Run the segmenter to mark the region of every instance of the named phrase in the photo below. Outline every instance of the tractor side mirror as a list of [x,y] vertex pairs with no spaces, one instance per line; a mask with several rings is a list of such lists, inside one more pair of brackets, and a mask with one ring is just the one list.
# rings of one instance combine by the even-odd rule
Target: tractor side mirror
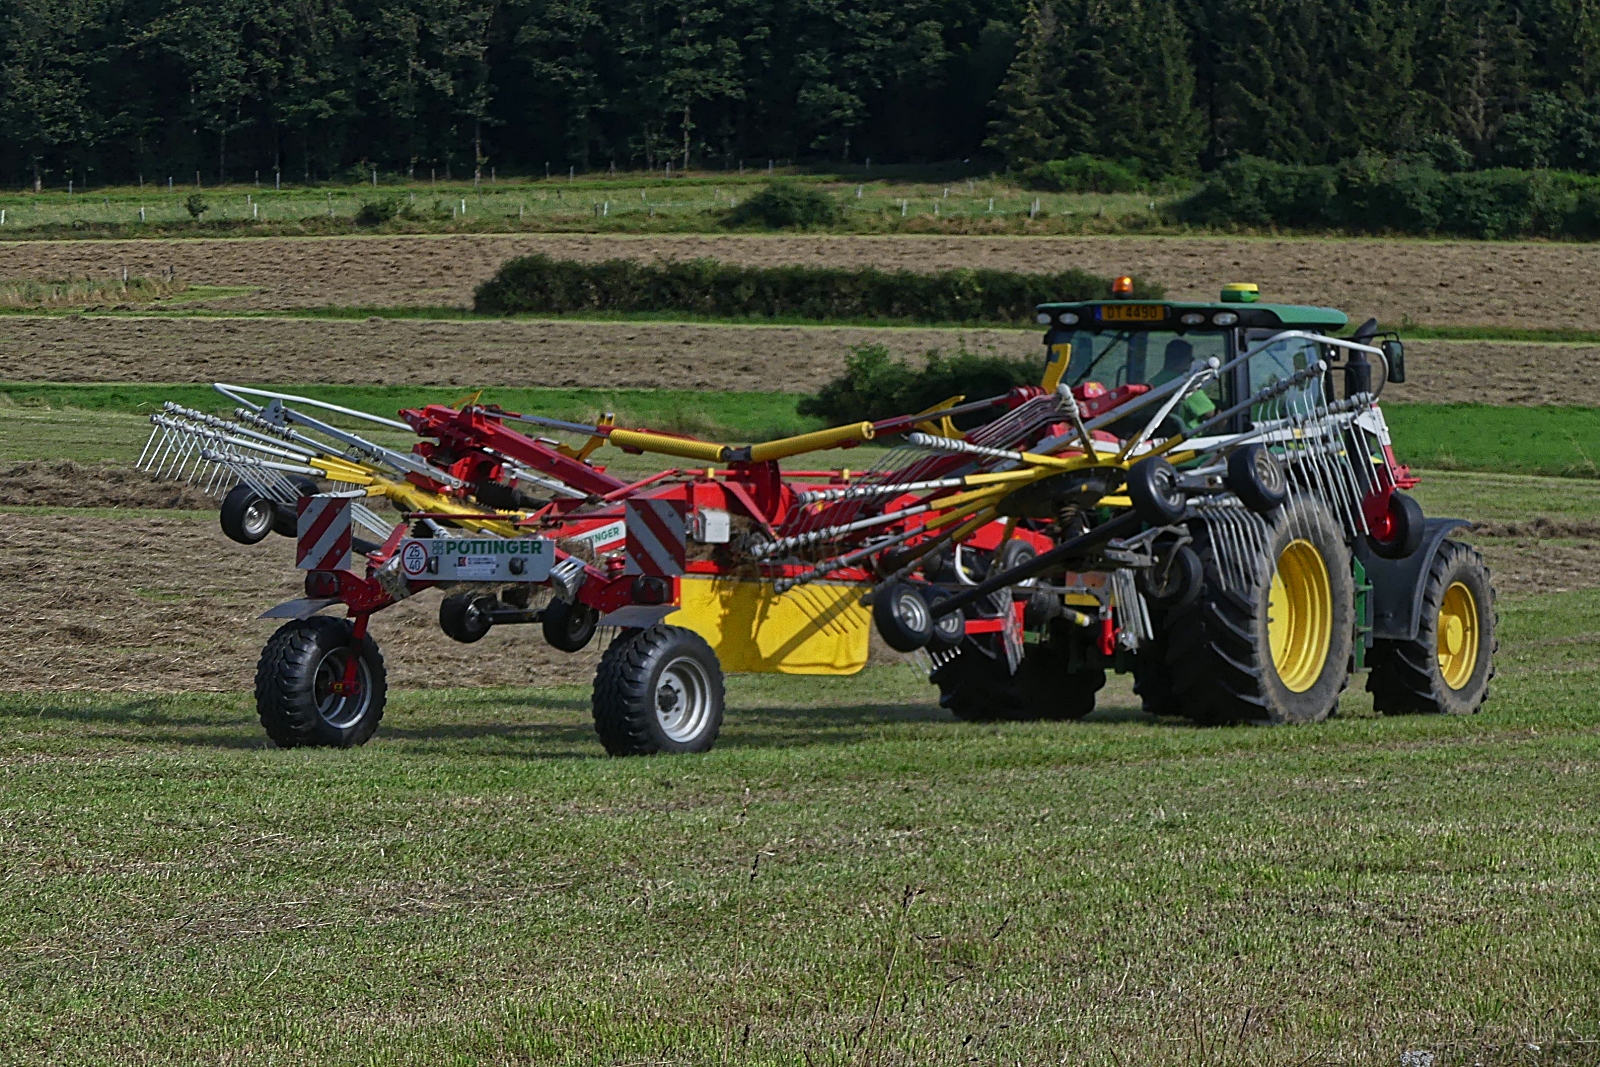
[[1404,383],[1406,379],[1404,359],[1404,347],[1400,340],[1390,340],[1382,341],[1381,347],[1388,365],[1387,382]]

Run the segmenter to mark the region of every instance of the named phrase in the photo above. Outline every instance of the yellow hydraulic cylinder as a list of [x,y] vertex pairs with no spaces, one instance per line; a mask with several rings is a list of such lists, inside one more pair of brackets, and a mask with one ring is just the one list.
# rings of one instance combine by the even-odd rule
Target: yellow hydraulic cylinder
[[609,435],[609,442],[614,446],[714,463],[726,460],[729,449],[725,445],[633,430],[613,429]]
[[765,462],[797,455],[802,453],[835,447],[850,442],[871,440],[875,434],[871,422],[861,422],[762,443],[749,447],[751,462]]

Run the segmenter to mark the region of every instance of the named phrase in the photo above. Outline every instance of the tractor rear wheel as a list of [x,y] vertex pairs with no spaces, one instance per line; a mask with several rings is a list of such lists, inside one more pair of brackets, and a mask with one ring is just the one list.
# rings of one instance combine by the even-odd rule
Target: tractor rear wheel
[[1066,671],[1063,657],[1048,645],[1028,645],[1015,675],[1010,672],[1002,650],[993,658],[971,643],[933,672],[930,680],[941,688],[940,705],[959,720],[977,722],[1008,721],[1074,721],[1093,712],[1097,693],[1107,681],[1104,670]]
[[592,711],[597,732],[608,753],[614,756],[702,752],[710,750],[722,725],[724,710],[723,676],[714,651],[701,636],[686,628],[657,624],[647,628],[623,630],[605,651],[598,666],[592,695]]
[[[1169,613],[1166,628],[1166,658],[1171,680],[1170,703],[1195,721],[1212,724],[1255,720],[1280,724],[1318,722],[1332,714],[1347,683],[1354,636],[1354,585],[1349,552],[1337,523],[1322,504],[1303,498],[1286,503],[1270,521],[1265,559],[1231,561],[1221,567],[1218,554],[1229,549],[1213,540],[1203,523],[1193,525],[1206,571],[1202,594],[1192,605]],[[1224,577],[1242,571],[1250,588],[1240,589]]]
[[1441,544],[1424,579],[1421,613],[1415,641],[1376,640],[1369,658],[1368,690],[1373,694],[1375,710],[1387,714],[1469,714],[1477,712],[1488,697],[1494,671],[1493,658],[1497,648],[1497,617],[1489,569],[1475,548],[1448,539]]
[[[325,616],[289,621],[272,635],[261,654],[255,682],[258,715],[269,737],[281,747],[353,747],[367,742],[378,728],[386,702],[386,672],[380,651],[369,635],[354,641],[352,621]],[[355,659],[354,684],[347,690],[344,684],[351,658]]]

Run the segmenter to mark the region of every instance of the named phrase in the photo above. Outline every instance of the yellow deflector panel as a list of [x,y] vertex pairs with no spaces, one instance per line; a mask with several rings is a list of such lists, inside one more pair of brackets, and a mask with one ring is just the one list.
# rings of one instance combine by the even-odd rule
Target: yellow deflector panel
[[865,588],[850,584],[810,583],[778,595],[769,581],[686,576],[681,579],[681,608],[663,621],[691,629],[709,641],[725,671],[823,675],[849,675],[858,672],[867,662],[871,612],[858,602]]

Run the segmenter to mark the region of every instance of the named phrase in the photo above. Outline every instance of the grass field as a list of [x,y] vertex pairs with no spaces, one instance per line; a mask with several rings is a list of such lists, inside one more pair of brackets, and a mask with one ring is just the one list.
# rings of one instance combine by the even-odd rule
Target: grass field
[[[1559,477],[1600,478],[1600,410],[1574,407],[1504,407],[1458,404],[1390,404],[1384,408],[1402,461],[1421,467],[1520,473]],[[779,393],[727,393],[695,391],[489,388],[482,391],[481,400],[509,409],[563,419],[590,420],[610,410],[624,423],[741,442],[765,439],[820,428],[822,422],[796,414],[798,395]],[[6,412],[9,419],[44,419],[31,430],[0,428],[0,457],[23,458],[5,444],[13,433],[30,447],[39,432],[59,436],[69,459],[118,458],[149,432],[141,415],[158,410],[166,400],[226,415],[233,406],[204,385],[0,383],[0,404],[15,405]],[[461,389],[374,386],[288,385],[276,389],[392,417],[399,408],[430,403],[455,403],[464,397]],[[121,441],[106,455],[79,454],[71,441]],[[850,466],[867,465],[858,458]]]
[[[1431,1052],[1433,1065],[1594,1063],[1600,1056],[1600,817],[1597,805],[1600,588],[1530,596],[1501,572],[1501,668],[1488,709],[1469,719],[1379,719],[1357,684],[1334,721],[1315,727],[1199,729],[1142,715],[1125,678],[1114,680],[1083,724],[955,724],[910,667],[875,667],[852,679],[731,678],[728,721],[717,749],[704,757],[608,761],[591,733],[586,687],[397,690],[377,741],[355,752],[279,751],[265,745],[247,694],[0,694],[0,1063],[591,1064],[1397,1064],[1402,1053]],[[168,396],[215,405],[204,388],[7,386],[0,458],[129,459],[144,437],[143,407]],[[1592,516],[1600,506],[1595,482],[1431,471],[1418,493],[1429,513],[1492,519]],[[131,559],[103,557],[88,580],[182,611],[183,589],[150,589]],[[447,396],[308,386],[292,390],[376,407]],[[154,515],[119,512],[133,542]],[[709,418],[752,398],[709,395]],[[1418,449],[1399,416],[1401,454]],[[517,393],[549,410],[554,394]],[[64,525],[86,511],[49,510]]]
[[[377,183],[274,187],[272,179],[207,188],[181,181],[97,190],[0,191],[0,239],[43,236],[322,233],[348,232],[359,227],[355,217],[364,204],[389,200],[401,214],[376,228],[383,232],[488,232],[509,231],[690,232],[720,229],[725,213],[771,180],[753,169],[746,173],[696,172],[671,178],[635,173],[493,180],[406,180],[383,174]],[[993,175],[925,174],[884,178],[880,175],[786,175],[831,192],[845,209],[845,220],[835,228],[845,232],[907,229],[1011,229],[1028,222],[1035,231],[1074,232],[1156,227],[1159,209],[1173,193],[1082,194],[1038,192]],[[208,206],[197,223],[186,206],[190,196],[198,194]]]
[[708,757],[611,761],[598,755],[581,689],[397,693],[378,741],[353,753],[266,749],[245,697],[0,697],[1,1048],[9,1062],[452,1063],[1397,1063],[1401,1052],[1432,1051],[1435,1064],[1592,1063],[1600,1036],[1600,817],[1593,802],[1600,743],[1593,716],[1600,594],[1503,600],[1502,672],[1491,708],[1468,720],[1372,718],[1353,693],[1341,719],[1314,728],[1202,730],[1144,719],[1122,687],[1084,724],[969,726],[946,721],[908,669],[883,667],[849,680],[734,679],[723,740]]

